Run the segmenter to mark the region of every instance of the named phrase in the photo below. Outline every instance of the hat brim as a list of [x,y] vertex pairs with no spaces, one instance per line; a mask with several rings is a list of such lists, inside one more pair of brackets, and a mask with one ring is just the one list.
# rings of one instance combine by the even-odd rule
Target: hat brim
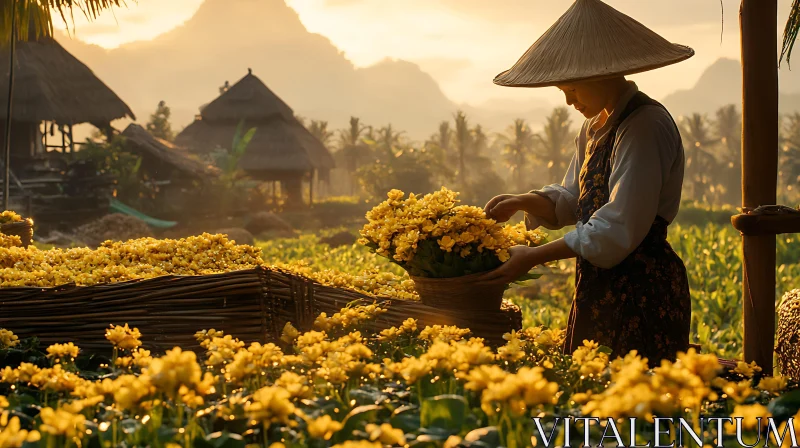
[[523,83],[503,82],[501,79],[513,69],[506,70],[500,73],[494,78],[493,83],[500,86],[507,87],[525,87],[529,88],[550,87],[581,82],[599,81],[622,76],[632,75],[654,70],[679,63],[688,59],[695,55],[695,51],[690,47],[678,44],[672,44],[686,51],[682,56],[655,64],[646,65],[625,70],[616,71],[612,73],[603,73],[581,77],[561,78],[550,79],[531,83]]

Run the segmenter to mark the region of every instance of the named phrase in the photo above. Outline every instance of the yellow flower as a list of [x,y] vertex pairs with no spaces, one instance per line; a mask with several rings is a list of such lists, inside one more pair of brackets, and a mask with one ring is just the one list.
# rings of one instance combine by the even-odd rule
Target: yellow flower
[[105,334],[106,339],[119,349],[126,350],[132,350],[142,345],[140,340],[141,334],[137,328],[130,329],[127,323],[123,326],[113,326],[108,329]]
[[6,349],[14,347],[19,344],[19,340],[18,336],[11,331],[6,329],[0,329],[0,349]]
[[383,448],[383,445],[379,442],[373,442],[365,440],[361,440],[357,441],[346,441],[340,444],[335,445],[331,448]]
[[455,245],[456,241],[448,235],[445,235],[445,236],[438,240],[439,245],[441,249],[446,251],[447,252],[451,252],[454,245]]
[[333,420],[329,415],[324,415],[314,420],[308,422],[307,428],[310,436],[319,439],[328,440],[332,437],[334,433],[338,432],[344,426],[341,422]]
[[457,376],[465,382],[465,389],[475,391],[481,391],[489,387],[490,384],[501,382],[510,374],[497,365],[482,365],[473,369],[466,374],[458,374]]
[[304,399],[313,397],[313,389],[309,386],[309,382],[307,377],[299,375],[296,373],[289,371],[285,371],[281,375],[275,382],[275,386],[281,387],[287,390],[292,398],[302,398]]
[[251,419],[265,423],[275,423],[290,424],[289,418],[295,413],[295,406],[290,400],[290,395],[288,391],[280,387],[269,386],[258,390],[253,395],[252,400],[246,405],[245,410]]
[[677,365],[685,368],[701,378],[704,382],[708,382],[715,378],[721,369],[717,356],[712,354],[706,354],[704,355],[698,354],[694,348],[690,348],[687,353],[679,353]]
[[197,361],[195,353],[190,351],[183,352],[180,347],[176,347],[170,350],[162,357],[153,359],[148,367],[143,372],[150,378],[150,382],[154,387],[163,392],[169,397],[174,398],[176,397],[181,386],[186,386],[190,388],[195,388],[201,381],[201,369]]
[[[750,405],[736,405],[731,416],[734,420],[734,423],[728,422],[726,424],[726,429],[728,433],[736,433],[737,418],[741,417],[741,428],[747,430],[756,429],[758,424],[762,427],[768,426],[768,418],[772,415],[765,406],[758,404],[754,404]],[[761,419],[759,423],[758,417]]]
[[35,430],[29,431],[21,429],[20,421],[18,417],[12,417],[9,421],[9,414],[4,412],[0,416],[0,447],[7,448],[12,448],[21,447],[25,442],[34,443],[39,441],[41,437],[39,432]]
[[754,374],[763,370],[754,362],[748,364],[742,361],[738,361],[736,369],[735,367],[734,372],[738,373],[748,378],[752,378]]
[[325,340],[327,336],[325,332],[315,331],[309,331],[297,337],[296,344],[297,348],[302,349],[306,347],[314,345],[319,343]]
[[140,348],[132,352],[133,361],[136,366],[140,368],[144,368],[149,366],[153,359],[150,354],[150,351]]
[[134,359],[131,357],[118,357],[115,361],[115,366],[124,369],[129,369],[133,364]]
[[66,359],[72,360],[78,356],[80,349],[71,342],[64,344],[53,344],[47,348],[48,357],[53,358],[57,360]]
[[711,384],[716,387],[722,390],[722,392],[737,403],[742,403],[749,398],[758,394],[750,385],[750,381],[746,380],[737,383],[728,381],[718,377],[712,380]]
[[505,346],[497,348],[497,357],[502,360],[512,362],[523,360],[527,355],[523,347],[520,339],[514,335],[513,335]]
[[38,428],[42,432],[58,436],[65,436],[69,438],[80,437],[85,428],[85,416],[81,414],[74,414],[59,408],[55,410],[47,406],[41,410],[39,415],[42,421],[42,425]]
[[291,345],[296,339],[301,334],[290,322],[287,322],[284,327],[282,332],[281,341]]
[[398,445],[405,445],[406,443],[405,435],[403,430],[393,428],[389,423],[384,423],[379,426],[371,423],[366,425],[366,431],[369,435],[369,439],[372,441],[378,441],[383,445],[389,445],[393,446]]
[[762,378],[757,387],[761,390],[774,394],[783,391],[787,385],[787,381],[786,377],[779,376],[777,377],[766,377]]

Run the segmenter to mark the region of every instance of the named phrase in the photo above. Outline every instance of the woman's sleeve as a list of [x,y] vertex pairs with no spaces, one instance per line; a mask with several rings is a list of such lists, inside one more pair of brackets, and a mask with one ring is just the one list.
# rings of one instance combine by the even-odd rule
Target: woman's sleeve
[[579,185],[578,181],[581,164],[577,150],[579,137],[576,137],[575,142],[576,150],[573,156],[562,183],[546,186],[539,190],[534,190],[530,192],[546,197],[555,205],[555,214],[557,222],[548,222],[542,217],[525,214],[525,221],[526,227],[530,230],[543,226],[548,229],[553,230],[557,230],[566,226],[575,224],[577,220],[577,202],[579,195]]
[[610,268],[620,263],[639,246],[649,231],[657,215],[662,186],[677,155],[678,145],[675,136],[676,131],[670,117],[660,109],[648,108],[633,114],[619,130],[616,137],[615,153],[609,183],[609,201],[595,212],[586,224],[577,223],[575,230],[566,234],[564,240],[574,252],[599,268]]

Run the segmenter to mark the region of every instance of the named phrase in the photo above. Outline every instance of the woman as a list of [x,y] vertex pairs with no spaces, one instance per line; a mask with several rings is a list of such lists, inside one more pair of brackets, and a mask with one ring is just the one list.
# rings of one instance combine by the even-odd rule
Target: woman
[[576,258],[576,292],[569,317],[564,353],[571,353],[588,339],[610,347],[620,357],[635,349],[655,367],[664,359],[675,360],[678,351],[688,351],[691,313],[688,281],[684,264],[666,241],[668,224],[675,218],[680,203],[684,164],[683,148],[679,132],[667,109],[638,90],[625,76],[682,61],[695,54],[690,48],[670,43],[640,24],[598,0],[577,0],[566,14],[537,41],[511,69],[498,75],[494,83],[506,86],[529,87],[558,86],[568,103],[587,117],[576,140],[576,151],[562,183],[524,194],[508,194],[495,197],[486,206],[487,215],[503,223],[519,211],[524,211],[527,227],[557,229],[573,224],[577,227],[560,239],[536,248],[520,246],[511,249],[511,260],[481,278],[484,283],[509,283],[536,266],[560,259]]

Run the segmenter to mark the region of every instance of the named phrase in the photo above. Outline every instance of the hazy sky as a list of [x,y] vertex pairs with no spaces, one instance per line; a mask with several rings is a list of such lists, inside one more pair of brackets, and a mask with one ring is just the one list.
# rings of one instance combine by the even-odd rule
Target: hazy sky
[[[416,62],[437,80],[445,93],[456,102],[466,102],[476,105],[494,98],[525,99],[537,94],[551,102],[562,100],[554,89],[539,90],[502,88],[492,84],[492,77],[510,67],[535,40],[573,3],[568,0],[285,0],[297,11],[307,30],[327,36],[356,66],[367,66],[388,57]],[[647,25],[669,40],[691,46],[697,53],[695,57],[677,65],[633,77],[646,92],[658,98],[676,89],[691,87],[705,68],[720,57],[739,58],[738,0],[724,0],[724,33],[721,37],[723,17],[719,0],[608,0],[607,3]],[[76,17],[76,38],[110,48],[136,40],[150,39],[173,28],[191,17],[203,0],[140,0],[130,3],[128,8],[106,13],[92,24]],[[791,0],[779,0],[779,29],[775,29],[777,38],[786,20]],[[797,67],[794,72],[782,71],[782,76],[800,77]],[[275,0],[234,0],[239,1],[279,1]]]

